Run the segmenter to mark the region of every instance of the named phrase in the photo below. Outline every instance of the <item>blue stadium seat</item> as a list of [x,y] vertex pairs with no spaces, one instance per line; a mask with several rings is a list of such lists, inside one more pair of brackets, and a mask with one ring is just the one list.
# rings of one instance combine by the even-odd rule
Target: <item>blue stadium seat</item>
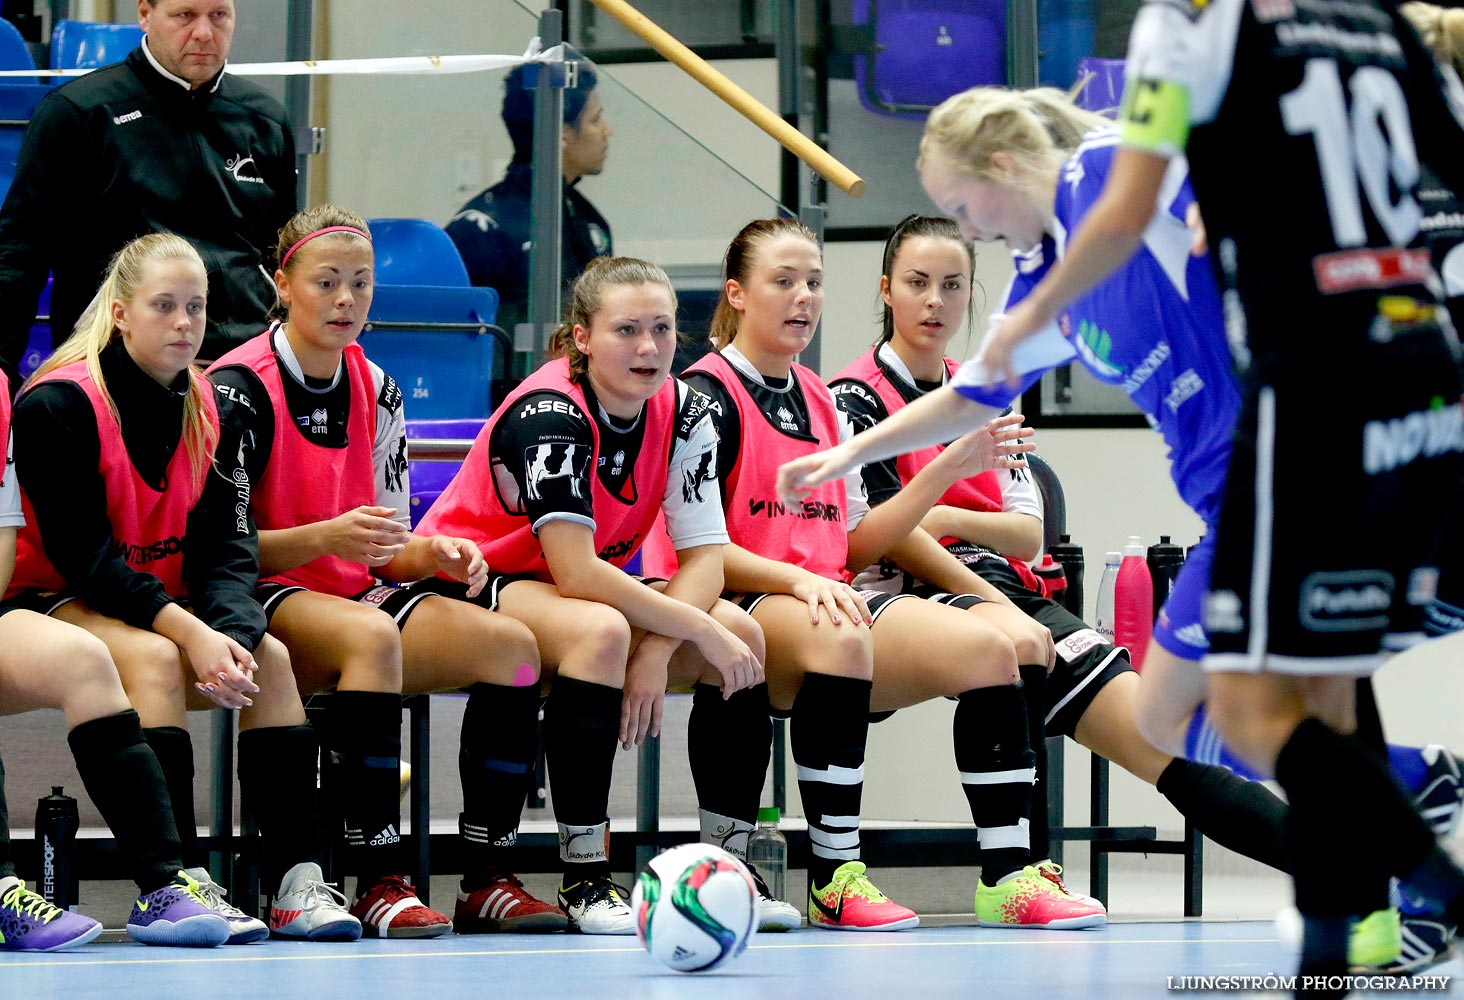
[[1096,40],[1096,28],[1091,0],[1038,0],[1038,16],[1039,80],[1041,84],[1067,89],[1079,78],[1079,62],[1094,51]]
[[[0,82],[0,121],[18,123],[0,125],[0,201],[4,198],[14,177],[19,151],[26,126],[40,102],[52,89],[49,85],[24,82],[17,78],[6,78],[4,82]],[[17,68],[33,68],[29,64]],[[0,20],[0,24],[9,24]]]
[[854,0],[853,24],[873,29],[866,50],[854,57],[855,76],[862,103],[875,113],[923,119],[929,110],[951,95],[978,85],[1004,85],[1007,81],[1006,0]]
[[[426,512],[456,474],[461,466],[460,461],[422,460],[410,460],[409,464],[411,524],[414,528]],[[475,439],[485,423],[484,418],[466,419],[408,419],[406,426],[406,435],[409,440],[418,439]]]
[[14,24],[7,20],[0,19],[0,70],[13,70],[36,69],[35,64],[27,44]]
[[1078,66],[1078,82],[1086,81],[1077,99],[1078,104],[1085,108],[1102,113],[1115,111],[1121,102],[1124,84],[1124,60],[1088,57],[1081,60]]
[[400,383],[408,415],[417,418],[486,418],[492,410],[492,383],[496,347],[505,346],[502,331],[486,329],[496,320],[498,294],[489,288],[377,284],[361,344],[367,355]]
[[375,277],[378,284],[448,286],[470,286],[467,270],[453,242],[441,228],[428,220],[400,218],[369,219],[375,255]]
[[95,68],[122,61],[141,41],[143,33],[138,23],[121,24],[62,20],[57,22],[52,34],[50,54],[50,69]]

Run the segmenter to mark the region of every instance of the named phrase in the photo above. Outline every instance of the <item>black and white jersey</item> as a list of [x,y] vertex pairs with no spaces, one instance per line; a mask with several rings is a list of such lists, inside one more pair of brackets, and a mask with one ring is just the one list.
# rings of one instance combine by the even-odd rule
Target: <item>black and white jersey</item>
[[[733,345],[721,349],[720,353],[736,372],[744,387],[762,412],[769,425],[784,434],[801,440],[814,441],[807,403],[797,379],[790,377],[781,380],[763,376]],[[721,442],[716,467],[716,478],[724,492],[726,483],[737,462],[742,444],[742,430],[736,404],[717,378],[701,371],[688,371],[684,376],[696,389],[710,397],[712,417]],[[856,469],[845,476],[848,530],[852,532],[869,510],[861,469]],[[845,412],[836,407],[840,443],[852,437],[854,431]]]
[[[332,379],[317,379],[305,374],[280,326],[270,331],[289,415],[316,446],[342,450],[348,445],[347,428],[352,407],[363,401],[354,401],[343,358]],[[394,508],[393,519],[410,527],[410,494],[405,417],[402,394],[394,379],[368,358],[375,403],[376,432],[372,456],[377,506]],[[231,388],[247,411],[251,481],[260,483],[273,449],[274,422],[270,398],[258,376],[246,366],[230,364],[213,370],[210,375],[215,384]]]
[[1464,179],[1464,92],[1451,71],[1442,75],[1415,34],[1391,5],[1366,0],[1148,0],[1135,22],[1128,60],[1122,131],[1124,144],[1166,156],[1188,151],[1194,186],[1222,278],[1232,342],[1245,343],[1258,362],[1314,362],[1317,355],[1395,335],[1392,326],[1415,321],[1401,303],[1380,309],[1380,296],[1399,296],[1426,303],[1431,296],[1426,255],[1402,250],[1415,241],[1424,212],[1417,195],[1421,164],[1432,165],[1451,186]]
[[1420,224],[1422,243],[1429,249],[1435,269],[1439,274],[1445,297],[1456,331],[1464,330],[1464,200],[1442,184],[1431,170],[1426,169],[1418,197],[1424,214]]
[[[595,453],[595,434],[584,411],[564,393],[544,389],[523,396],[496,422],[489,442],[495,485],[508,510],[522,510],[537,533],[545,522],[565,520],[596,528],[590,476],[594,475],[607,495],[629,506],[643,501],[634,473],[643,448],[664,449],[665,438],[647,443],[645,409],[632,421],[623,421],[605,412],[587,381],[582,386],[600,441],[593,471],[589,460]],[[673,434],[666,485],[660,501],[669,534],[676,549],[729,542],[719,493],[707,486],[717,465],[718,437],[709,414],[711,400],[678,379],[676,415],[669,432]],[[551,474],[530,475],[534,470],[553,466]]]

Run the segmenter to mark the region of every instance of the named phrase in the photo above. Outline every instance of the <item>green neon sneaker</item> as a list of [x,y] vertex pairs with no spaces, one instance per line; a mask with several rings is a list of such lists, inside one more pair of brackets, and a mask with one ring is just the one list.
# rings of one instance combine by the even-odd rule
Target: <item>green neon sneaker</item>
[[1351,970],[1358,973],[1377,970],[1396,962],[1402,950],[1403,942],[1400,913],[1397,909],[1386,909],[1373,912],[1361,920],[1354,922],[1349,935],[1348,960]]
[[919,918],[913,911],[892,901],[876,888],[865,875],[866,866],[860,861],[849,861],[837,867],[827,887],[815,888],[811,879],[808,914],[810,927],[851,931],[892,931],[918,926]]
[[1044,929],[1082,929],[1100,927],[1106,925],[1106,910],[1097,900],[1072,894],[1053,881],[1036,866],[1029,865],[998,881],[994,887],[979,881],[975,899],[975,912],[980,926],[1016,928],[1025,927]]

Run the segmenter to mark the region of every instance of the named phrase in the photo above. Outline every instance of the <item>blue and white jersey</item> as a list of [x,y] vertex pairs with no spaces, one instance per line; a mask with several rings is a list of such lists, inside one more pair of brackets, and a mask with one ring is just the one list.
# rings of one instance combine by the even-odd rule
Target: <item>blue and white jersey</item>
[[[1041,368],[1026,375],[1022,392],[1036,382],[1043,370],[1077,359],[1099,380],[1122,387],[1167,442],[1172,464],[1171,474],[1183,499],[1208,523],[1214,522],[1228,464],[1231,437],[1239,408],[1239,393],[1219,294],[1209,259],[1190,254],[1192,238],[1184,218],[1194,200],[1184,158],[1173,159],[1141,248],[1123,269],[1069,306],[1052,326],[1034,336],[1017,353],[1040,360]],[[1002,313],[1023,300],[1064,252],[1068,234],[1074,232],[1101,193],[1120,139],[1115,127],[1095,129],[1060,170],[1055,200],[1056,234],[1027,254],[1015,254],[1016,272],[1005,294]],[[985,385],[979,355],[952,380],[958,391],[979,402],[1004,406],[1015,395],[1009,387]]]

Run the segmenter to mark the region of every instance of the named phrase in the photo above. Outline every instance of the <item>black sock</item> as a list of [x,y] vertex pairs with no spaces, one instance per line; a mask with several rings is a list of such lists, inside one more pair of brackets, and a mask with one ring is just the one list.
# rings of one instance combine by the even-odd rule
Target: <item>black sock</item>
[[724,701],[720,688],[705,684],[696,684],[688,726],[688,757],[699,806],[703,810],[750,823],[755,823],[771,754],[772,725],[766,684],[739,691]]
[[240,732],[238,740],[238,771],[242,804],[254,818],[260,832],[263,851],[261,875],[267,892],[273,893],[287,870],[303,861],[323,862],[317,781],[320,745],[314,728],[309,724],[262,728]]
[[[1431,831],[1387,772],[1382,761],[1355,738],[1339,734],[1315,718],[1305,719],[1278,753],[1275,775],[1289,799],[1288,833],[1298,907],[1304,918],[1359,917],[1388,906],[1387,881],[1389,875],[1407,876],[1425,860],[1436,845]],[[1369,821],[1365,840],[1358,834],[1354,806],[1366,802]],[[1374,844],[1388,845],[1385,853],[1369,848]],[[1349,872],[1347,879],[1337,878],[1337,872]]]
[[180,845],[183,864],[189,868],[206,866],[206,857],[199,844],[194,799],[194,759],[190,732],[184,727],[151,727],[143,730],[144,737],[156,756],[166,784]]
[[183,865],[181,847],[168,790],[158,759],[143,734],[137,713],[132,709],[79,724],[68,733],[68,741],[83,785],[113,834],[141,894],[145,895],[171,882]]
[[1287,847],[1286,821],[1287,805],[1263,784],[1246,780],[1221,767],[1196,763],[1177,758],[1164,769],[1156,783],[1156,789],[1204,834],[1225,847],[1284,872],[1292,872]]
[[14,877],[16,873],[9,831],[8,810],[5,797],[4,782],[5,775],[3,761],[0,759],[0,879]]
[[357,896],[362,896],[382,877],[400,870],[400,801],[401,695],[391,692],[338,691],[333,694],[320,731],[321,744],[327,752],[335,774],[336,798],[344,821],[347,856],[346,870],[358,875]]
[[1355,692],[1356,737],[1362,745],[1386,762],[1388,758],[1388,751],[1386,738],[1376,699],[1371,677],[1362,677],[1357,680]]
[[964,691],[959,697],[953,723],[955,760],[980,841],[981,881],[989,886],[1032,862],[1028,839],[1029,816],[1033,794],[1034,758],[1028,744],[1027,716],[1023,693],[1019,684]]
[[488,868],[499,862],[502,852],[514,845],[538,744],[538,685],[519,687],[478,683],[470,686],[460,736],[459,767],[464,805],[458,824],[469,858],[462,887],[470,892],[478,888]]
[[810,889],[827,886],[839,865],[859,857],[859,820],[872,681],[817,673],[806,674],[791,708],[790,749],[798,768],[798,782],[807,821],[811,853],[809,871]]
[[562,676],[555,679],[545,709],[545,747],[553,808],[560,831],[560,851],[564,869],[563,884],[566,888],[589,877],[607,876],[611,873],[603,834],[608,822],[608,804],[623,694],[619,688]]
[[1044,664],[1019,666],[1026,712],[1029,745],[1034,757],[1035,782],[1031,798],[1029,834],[1029,852],[1032,859],[1041,860],[1050,857],[1049,817],[1047,791],[1047,744],[1045,726],[1047,707],[1046,689],[1048,674]]

